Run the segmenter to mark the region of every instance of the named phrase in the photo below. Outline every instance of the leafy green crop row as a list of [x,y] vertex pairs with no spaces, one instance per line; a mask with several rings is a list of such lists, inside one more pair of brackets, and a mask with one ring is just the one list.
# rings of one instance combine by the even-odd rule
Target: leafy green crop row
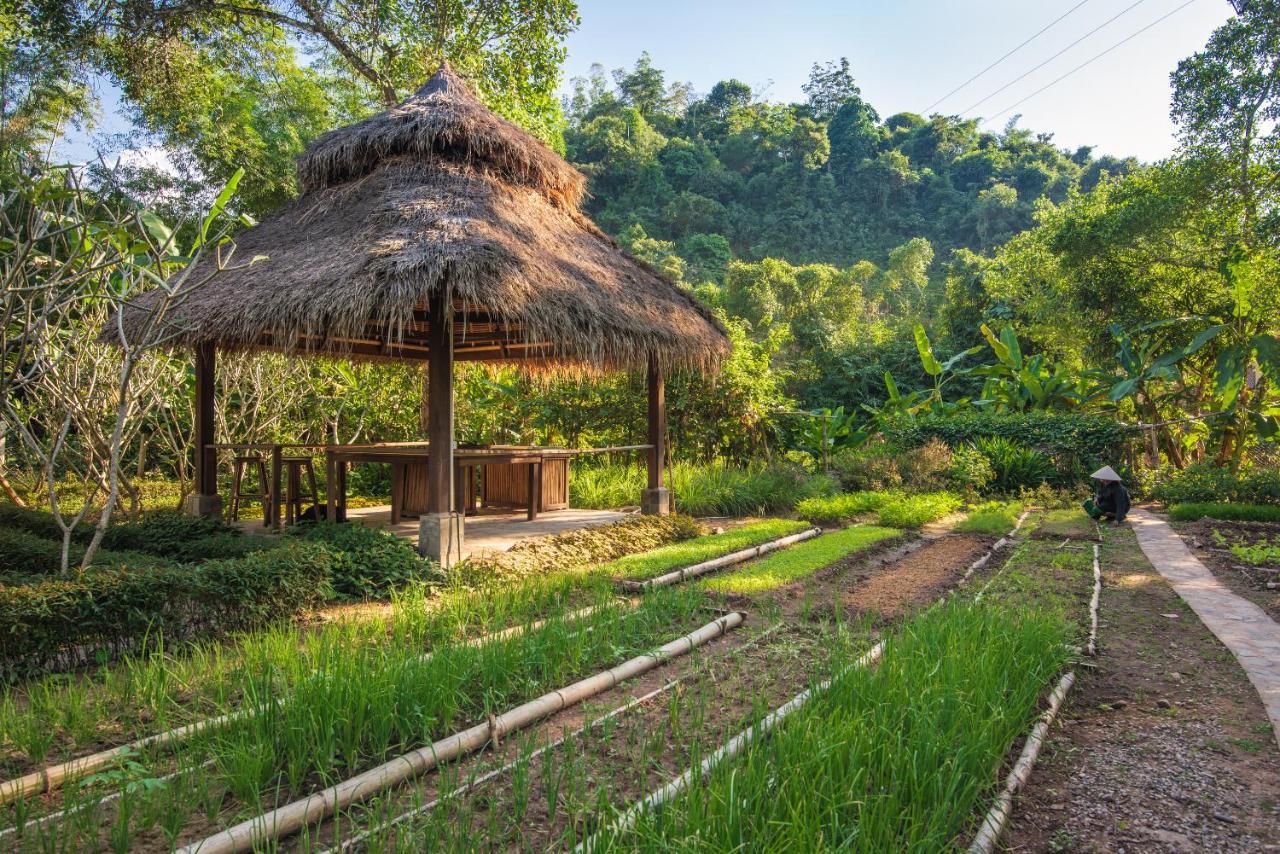
[[756,593],[768,591],[806,576],[836,561],[901,533],[891,527],[855,526],[821,536],[768,555],[738,570],[724,573],[704,580],[702,586],[712,591],[737,593]]
[[[994,789],[1005,753],[1035,717],[1040,697],[1065,663],[1064,629],[1058,620],[1021,608],[952,603],[919,616],[890,640],[879,667],[850,669],[775,732],[693,784],[673,802],[643,815],[633,830],[620,836],[603,836],[594,850],[668,851],[695,846],[700,850],[816,851],[821,850],[892,851],[947,849],[972,831],[985,797]],[[837,670],[850,664],[845,660],[833,663]]]

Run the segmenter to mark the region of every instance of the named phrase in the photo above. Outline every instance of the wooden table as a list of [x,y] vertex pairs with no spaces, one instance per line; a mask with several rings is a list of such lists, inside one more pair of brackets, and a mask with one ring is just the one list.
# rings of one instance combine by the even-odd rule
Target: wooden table
[[[565,465],[574,452],[561,448],[545,448],[518,446],[489,446],[481,448],[458,448],[453,451],[454,473],[453,509],[466,513],[476,513],[475,471],[487,467],[528,465],[525,498],[528,520],[535,519],[542,503],[544,467],[549,461]],[[329,519],[346,519],[346,469],[352,463],[381,463],[390,465],[392,471],[391,524],[397,524],[406,512],[404,504],[406,487],[418,467],[424,467],[429,458],[429,446],[418,444],[392,446],[329,446],[326,450],[327,481],[329,485],[327,514]]]

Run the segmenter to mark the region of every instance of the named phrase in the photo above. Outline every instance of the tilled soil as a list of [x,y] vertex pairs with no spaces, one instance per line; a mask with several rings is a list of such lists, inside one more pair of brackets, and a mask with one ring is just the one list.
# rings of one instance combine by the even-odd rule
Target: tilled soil
[[1252,566],[1229,551],[1229,545],[1239,544],[1250,545],[1262,542],[1280,542],[1280,525],[1267,523],[1231,522],[1203,519],[1192,523],[1174,524],[1175,529],[1194,553],[1215,577],[1235,593],[1257,604],[1274,619],[1280,620],[1280,589],[1271,589],[1266,586],[1268,582],[1280,582],[1280,566]]
[[1154,852],[1244,852],[1280,850],[1280,754],[1260,700],[1238,664],[1144,558],[1129,530],[1106,530],[1102,561],[1104,583],[1100,611],[1100,652],[1095,670],[1081,666],[1077,683],[1053,729],[1028,786],[1017,803],[1001,847],[1010,851]]
[[993,541],[979,535],[952,535],[926,543],[910,555],[879,571],[867,570],[860,574],[855,571],[852,576],[863,583],[851,587],[842,597],[843,604],[856,613],[871,613],[882,619],[897,619],[922,599],[935,598],[954,584],[957,571],[961,572],[991,546]]

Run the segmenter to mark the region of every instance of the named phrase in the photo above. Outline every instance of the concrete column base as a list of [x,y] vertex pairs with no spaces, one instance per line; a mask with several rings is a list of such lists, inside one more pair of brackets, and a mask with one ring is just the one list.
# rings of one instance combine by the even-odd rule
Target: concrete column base
[[223,511],[223,501],[221,495],[209,495],[191,494],[186,498],[185,511],[187,515],[208,517],[221,516]]
[[669,515],[670,511],[670,490],[660,487],[655,489],[646,489],[642,492],[641,503],[641,513],[645,515]]
[[423,513],[419,519],[419,554],[438,563],[444,568],[450,568],[461,561],[464,541],[464,515],[457,513]]

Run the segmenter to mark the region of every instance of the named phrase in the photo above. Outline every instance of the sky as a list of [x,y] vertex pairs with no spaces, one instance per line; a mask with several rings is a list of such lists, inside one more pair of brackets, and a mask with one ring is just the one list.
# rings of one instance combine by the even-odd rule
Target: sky
[[[1051,134],[1060,147],[1094,146],[1096,152],[1153,161],[1171,154],[1177,145],[1169,115],[1169,74],[1181,59],[1201,49],[1212,31],[1233,14],[1227,0],[896,0],[795,0],[789,3],[758,0],[580,0],[581,27],[567,40],[564,92],[573,77],[586,75],[595,62],[610,70],[632,65],[644,50],[671,81],[688,81],[697,93],[705,93],[720,79],[737,78],[751,85],[759,97],[776,101],[803,100],[802,87],[813,64],[847,57],[863,95],[884,117],[900,112],[939,112],[984,117],[986,129],[999,130],[1013,114],[1021,113],[1020,126]],[[116,91],[101,91],[104,113],[95,139],[73,134],[59,151],[73,161],[91,157],[103,133],[127,131]],[[948,93],[1052,23],[1047,30],[949,97]],[[1110,48],[1110,52],[1041,92],[1036,91]]]
[[[670,80],[688,81],[702,94],[723,78],[739,78],[770,100],[803,100],[801,88],[813,63],[847,57],[864,97],[885,117],[903,111],[921,112],[1064,13],[1071,14],[931,111],[990,117],[1171,12],[1168,18],[1009,112],[988,120],[984,127],[998,131],[1013,113],[1021,113],[1020,126],[1050,133],[1061,147],[1095,146],[1097,152],[1155,161],[1172,153],[1177,143],[1169,116],[1169,75],[1179,60],[1203,48],[1209,34],[1233,14],[1226,0],[1079,0],[802,0],[786,3],[751,0],[580,0],[581,28],[569,37],[565,79],[585,75],[595,62],[609,69],[632,65],[643,50]],[[1083,36],[1084,40],[973,110],[968,109]]]

